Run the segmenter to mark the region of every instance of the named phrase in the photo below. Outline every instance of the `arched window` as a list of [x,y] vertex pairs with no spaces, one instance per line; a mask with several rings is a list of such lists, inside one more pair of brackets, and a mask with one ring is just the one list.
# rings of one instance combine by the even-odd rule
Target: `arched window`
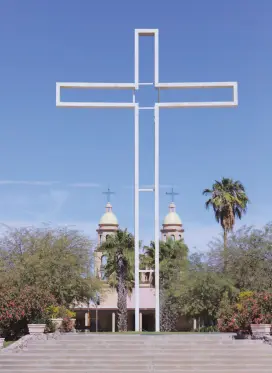
[[171,235],[171,240],[175,241],[175,236],[173,235]]
[[179,236],[179,240],[182,240],[182,236],[180,234]]

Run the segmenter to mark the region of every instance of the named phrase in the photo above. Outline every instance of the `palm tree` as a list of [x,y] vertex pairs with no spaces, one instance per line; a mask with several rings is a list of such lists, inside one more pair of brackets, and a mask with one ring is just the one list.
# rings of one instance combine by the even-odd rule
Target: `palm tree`
[[203,195],[208,195],[211,197],[206,201],[205,205],[208,210],[212,205],[217,222],[221,224],[224,234],[224,252],[226,252],[227,246],[227,235],[233,228],[235,223],[235,219],[237,216],[241,220],[242,215],[246,213],[249,200],[246,194],[245,189],[243,185],[240,181],[235,181],[232,179],[226,178],[222,178],[221,182],[216,180],[211,189],[206,189],[203,191]]
[[106,263],[104,269],[105,276],[108,280],[109,284],[117,290],[118,300],[117,304],[118,312],[118,319],[117,321],[118,331],[124,332],[127,331],[127,295],[132,292],[134,281],[134,237],[125,230],[118,230],[115,234],[109,235],[106,241],[100,246],[99,251],[102,251],[104,256],[106,257]]
[[[180,265],[187,257],[188,252],[188,248],[186,244],[181,240],[175,241],[170,238],[166,242],[162,241],[160,243],[159,261],[160,263],[160,278],[164,277],[169,275],[169,271],[174,267],[176,267],[177,263]],[[149,246],[144,246],[144,254],[141,259],[141,268],[144,269],[146,268],[153,269],[155,268],[155,244],[152,240]],[[154,284],[154,276],[150,276],[150,283]]]

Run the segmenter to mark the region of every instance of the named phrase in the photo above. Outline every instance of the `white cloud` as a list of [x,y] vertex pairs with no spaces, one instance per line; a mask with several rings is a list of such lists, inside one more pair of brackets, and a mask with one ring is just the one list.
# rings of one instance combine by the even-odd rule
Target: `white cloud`
[[30,180],[0,180],[0,185],[22,185],[45,186],[49,186],[54,185],[60,183],[57,181],[50,181]]
[[[170,185],[166,184],[160,184],[160,189],[164,189],[173,188],[171,187],[175,188],[175,185],[169,184]],[[151,185],[140,185],[140,188],[149,189],[154,189],[154,183],[153,185],[149,184]],[[134,185],[129,185],[131,186],[125,186],[126,189],[133,189],[134,187]]]
[[69,187],[80,188],[95,188],[100,187],[100,184],[96,183],[87,182],[85,183],[76,183],[68,184]]
[[52,227],[66,227],[70,229],[75,229],[85,234],[90,237],[93,241],[96,241],[96,235],[97,223],[93,222],[83,221],[53,221],[55,222],[49,221],[50,222],[45,221],[45,222],[33,220],[8,220],[10,221],[0,222],[0,235],[2,234],[10,228],[38,227],[46,226],[48,225]]

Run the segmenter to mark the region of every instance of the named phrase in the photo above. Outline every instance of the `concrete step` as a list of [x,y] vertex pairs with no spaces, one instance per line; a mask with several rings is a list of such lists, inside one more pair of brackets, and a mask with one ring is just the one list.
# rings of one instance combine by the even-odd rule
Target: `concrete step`
[[245,340],[239,341],[228,338],[211,337],[205,340],[204,336],[194,338],[194,334],[186,339],[185,335],[177,336],[144,336],[139,335],[131,336],[119,335],[96,335],[64,334],[55,339],[42,340],[38,338],[28,341],[25,346],[24,350],[17,352],[0,352],[0,373],[62,373],[66,372],[81,373],[148,373],[154,372],[169,373],[186,373],[190,372],[199,373],[271,373],[272,359],[272,347],[259,341],[249,341]]
[[[162,358],[150,358],[137,361],[137,366],[139,367],[143,365],[165,365],[169,366],[176,365],[188,366],[201,364],[203,366],[218,364],[227,364],[227,366],[258,366],[270,363],[272,362],[272,357],[253,358],[241,361],[241,358],[231,359],[226,357],[215,359],[203,358],[181,359],[175,358],[175,359],[160,357]],[[17,360],[0,360],[0,367],[7,365],[12,366],[25,366],[23,367],[32,366],[52,366],[56,367],[79,366],[79,367],[93,365],[119,365],[128,365],[135,366],[135,361],[131,359],[121,359],[119,358],[103,360],[101,358],[81,360],[75,359],[45,359]]]
[[[271,373],[271,367],[263,367],[259,368],[254,367],[238,368],[234,369],[233,367],[229,368],[224,367],[224,368],[217,367],[215,366],[213,370],[209,367],[205,368],[185,367],[175,368],[171,368],[170,372],[168,368],[162,367],[151,368],[142,369],[138,369],[133,370],[129,367],[130,368],[121,368],[117,367],[105,368],[89,367],[88,369],[82,368],[76,368],[75,372],[82,373],[103,373],[107,372],[112,373],[129,373],[133,371],[133,373],[149,373],[153,372],[168,373],[186,373],[190,372],[199,373],[210,373],[208,372],[226,373]],[[62,373],[66,373],[68,369],[53,369],[47,368],[43,369],[39,368],[34,368],[10,369],[9,367],[1,369],[1,373]]]
[[229,351],[233,351],[237,350],[244,351],[251,350],[252,352],[258,350],[262,350],[268,347],[261,345],[257,345],[253,348],[250,346],[226,346],[222,347],[214,345],[212,349],[208,347],[203,344],[203,345],[194,346],[192,345],[179,346],[175,345],[171,346],[167,345],[163,346],[159,346],[155,345],[151,346],[142,345],[137,347],[128,345],[124,346],[117,346],[119,345],[111,346],[104,345],[102,346],[93,346],[89,345],[85,346],[78,346],[68,345],[63,348],[60,346],[49,346],[51,345],[43,346],[28,346],[28,349],[31,349],[31,351],[48,351],[57,352],[61,349],[65,349],[67,352],[78,351],[99,351],[102,349],[106,349],[109,351],[138,351],[145,352],[147,349],[151,351],[187,351],[220,351],[224,350]]
[[[212,358],[216,360],[225,358],[240,359],[242,354],[238,351],[234,352],[227,352],[221,351],[214,353],[211,351],[195,353],[195,351],[191,351],[188,353],[180,352],[182,353],[164,352],[147,352],[143,354],[136,353],[124,354],[120,352],[112,353],[107,352],[107,360],[117,359],[124,360],[131,360],[136,361],[139,359],[159,359],[162,357],[165,359],[175,359],[184,361],[189,360],[209,359]],[[105,352],[101,351],[100,353],[88,354],[88,355],[83,351],[79,354],[67,354],[61,351],[58,354],[52,355],[45,353],[36,354],[28,351],[24,351],[16,354],[16,360],[12,353],[2,354],[0,361],[21,361],[21,362],[29,360],[29,359],[39,361],[43,359],[57,360],[64,361],[72,359],[81,359],[101,360],[102,357],[105,357]],[[260,351],[256,352],[248,351],[242,355],[244,359],[263,359],[272,358],[271,350],[269,351]]]
[[39,339],[29,340],[28,343],[39,344],[45,345],[50,343],[61,344],[71,344],[75,345],[79,344],[90,345],[100,345],[104,344],[113,345],[123,345],[127,344],[132,345],[154,344],[159,345],[172,345],[176,344],[180,345],[191,344],[197,345],[202,344],[213,346],[214,345],[255,345],[263,342],[260,340],[234,340],[230,339],[214,341],[196,341],[188,339],[189,340],[166,340],[160,339],[156,340],[152,339],[137,339],[132,341],[120,340],[108,340],[80,338],[74,340],[60,337],[56,339],[51,339],[41,340]]

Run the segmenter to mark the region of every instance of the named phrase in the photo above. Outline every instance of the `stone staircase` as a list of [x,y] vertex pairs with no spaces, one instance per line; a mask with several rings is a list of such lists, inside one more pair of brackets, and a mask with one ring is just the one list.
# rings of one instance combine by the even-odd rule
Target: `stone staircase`
[[71,372],[76,373],[90,372],[101,373],[113,372],[117,373],[137,373],[158,372],[162,373],[175,372],[183,373],[187,372],[206,373],[272,373],[272,347],[260,341],[246,340],[233,340],[228,334],[160,334],[156,335],[116,334],[69,333],[47,337],[29,336],[20,345],[6,348],[0,352],[0,373],[67,373]]

